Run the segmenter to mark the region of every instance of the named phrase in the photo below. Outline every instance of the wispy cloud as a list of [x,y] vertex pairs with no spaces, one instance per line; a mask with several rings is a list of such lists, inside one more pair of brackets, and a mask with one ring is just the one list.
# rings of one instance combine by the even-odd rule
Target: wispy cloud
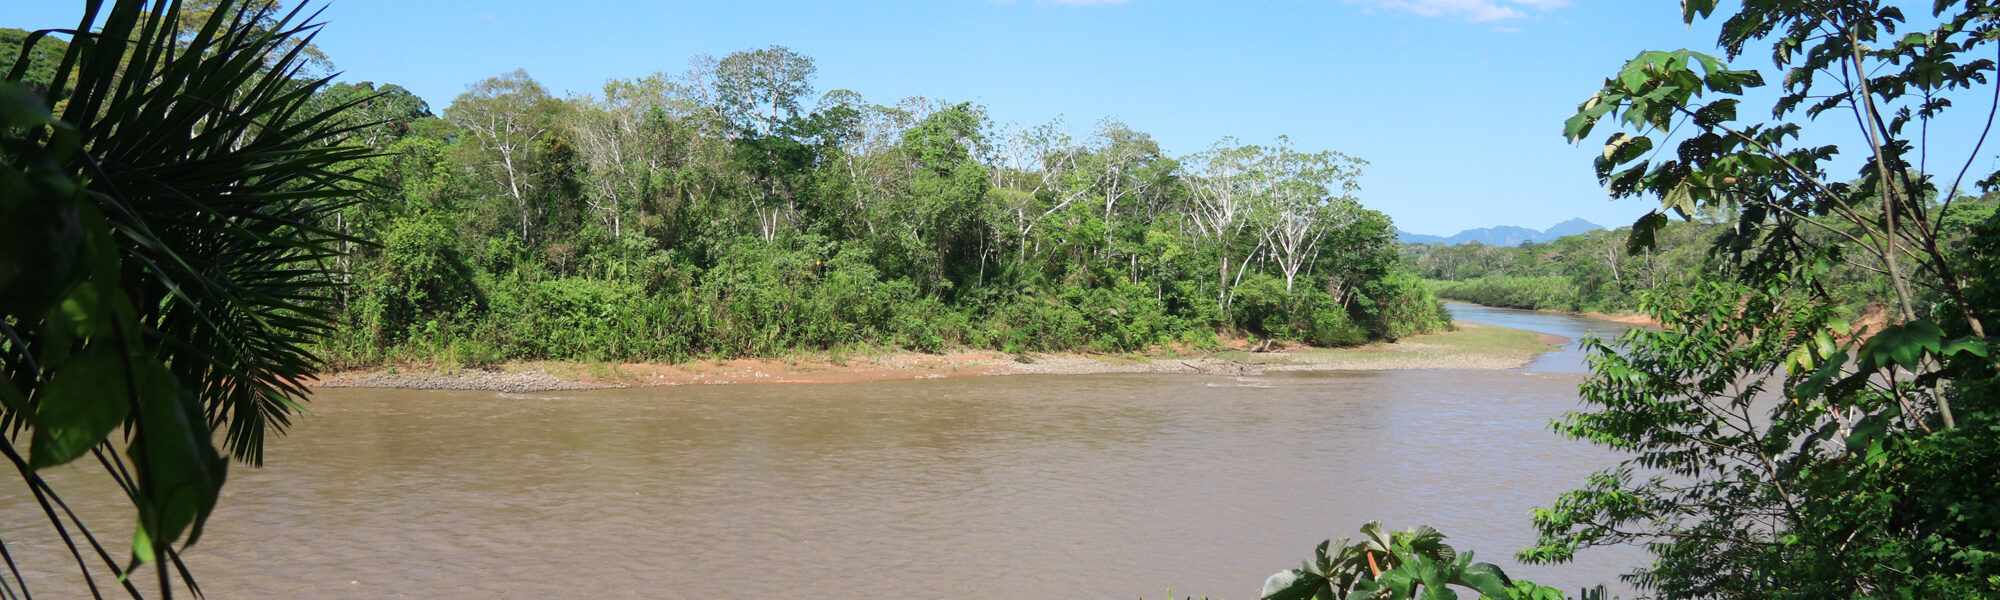
[[1528,17],[1531,12],[1544,12],[1571,4],[1569,0],[1345,0],[1350,4],[1357,4],[1365,7],[1406,13],[1424,17],[1434,17],[1455,19],[1479,23],[1514,20]]

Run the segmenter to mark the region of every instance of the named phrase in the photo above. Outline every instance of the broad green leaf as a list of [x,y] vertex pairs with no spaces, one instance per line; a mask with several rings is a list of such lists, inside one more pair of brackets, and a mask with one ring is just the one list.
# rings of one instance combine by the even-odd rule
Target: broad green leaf
[[1939,350],[1940,356],[1950,356],[1962,354],[1984,358],[1990,356],[1990,350],[1989,343],[1982,339],[1968,336],[1943,342]]
[[19,127],[23,128],[54,124],[58,122],[51,113],[41,97],[23,85],[9,81],[0,81],[0,127]]
[[1835,352],[1827,357],[1811,375],[1794,387],[1794,393],[1798,399],[1817,398],[1831,382],[1837,377],[1847,361],[1847,356],[1845,352]]
[[[1652,140],[1645,136],[1630,136],[1620,133],[1609,141],[1603,150],[1603,158],[1612,165],[1621,164],[1628,162],[1652,150],[1654,146]],[[1602,171],[1608,172],[1608,168]]]
[[1658,211],[1654,211],[1642,217],[1634,223],[1628,236],[1626,247],[1628,252],[1632,254],[1640,254],[1645,250],[1656,246],[1656,232],[1667,224],[1668,220],[1666,215]]
[[1684,214],[1695,212],[1696,208],[1691,177],[1682,180],[1672,187],[1669,191],[1662,195],[1661,208],[1671,210]]
[[1801,345],[1787,354],[1784,363],[1788,375],[1795,375],[1813,369],[1816,365],[1815,359],[1810,351],[1810,347],[1806,345]]
[[[214,507],[224,480],[227,463],[214,448],[198,401],[193,395],[177,389],[172,374],[157,363],[142,363],[141,379],[153,388],[155,393],[142,402],[137,434],[127,451],[140,482],[138,502],[140,527],[147,530],[147,540],[157,548],[173,544],[186,532],[189,545],[198,539],[203,524]],[[135,561],[145,555],[135,545]]]
[[1430,586],[1428,585],[1423,588],[1422,600],[1458,600],[1458,594],[1454,590],[1447,586]]
[[56,367],[36,399],[34,423],[35,431],[29,451],[28,465],[37,469],[65,463],[82,456],[119,426],[132,411],[132,400],[125,375],[122,346],[103,339]]
[[1899,365],[1907,369],[1916,369],[1925,353],[1935,353],[1941,350],[1943,332],[1937,325],[1928,321],[1920,320],[1887,327],[1870,339],[1861,349],[1859,355],[1861,359],[1875,366]]
[[1707,17],[1712,14],[1716,4],[1715,0],[1683,0],[1682,7],[1684,22],[1690,25],[1698,17]]
[[1650,78],[1647,71],[1651,66],[1642,54],[1641,59],[1636,59],[1628,63],[1618,74],[1619,81],[1624,87],[1626,92],[1637,93]]
[[1323,578],[1302,576],[1300,571],[1292,570],[1277,573],[1270,576],[1263,586],[1259,597],[1265,600],[1308,600],[1314,597],[1321,588],[1327,587],[1327,583]]
[[1454,583],[1479,590],[1482,595],[1496,598],[1505,597],[1513,582],[1498,566],[1490,563],[1472,563],[1464,568]]

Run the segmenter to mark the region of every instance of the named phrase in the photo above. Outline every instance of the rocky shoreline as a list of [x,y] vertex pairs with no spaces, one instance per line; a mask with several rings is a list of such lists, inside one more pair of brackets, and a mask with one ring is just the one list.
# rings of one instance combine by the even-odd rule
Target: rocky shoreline
[[415,373],[359,372],[333,374],[314,383],[314,387],[331,388],[386,388],[412,390],[437,390],[492,391],[507,393],[526,393],[599,389],[618,386],[599,385],[561,377],[538,371],[512,371],[463,369],[451,372]]

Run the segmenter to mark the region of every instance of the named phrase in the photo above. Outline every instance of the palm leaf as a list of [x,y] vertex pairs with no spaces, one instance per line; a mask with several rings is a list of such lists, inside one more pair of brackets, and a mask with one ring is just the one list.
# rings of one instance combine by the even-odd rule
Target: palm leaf
[[108,210],[145,285],[137,297],[151,336],[176,342],[160,345],[182,381],[203,382],[197,391],[210,426],[225,431],[224,442],[234,457],[259,464],[267,434],[284,430],[306,394],[302,380],[320,366],[309,345],[330,327],[332,317],[317,302],[333,275],[321,266],[343,241],[357,241],[323,226],[354,194],[326,182],[354,180],[345,165],[369,151],[332,144],[342,129],[331,125],[341,107],[306,115],[308,100],[328,79],[299,79],[301,52],[319,26],[305,22],[301,6],[260,27],[264,7],[237,9],[225,0],[190,40],[177,40],[179,3],[153,3],[149,12],[129,0],[113,7],[96,44],[72,45],[79,71],[75,91],[51,90],[50,101],[68,100],[65,118],[82,130],[86,154],[97,159],[84,168],[116,206]]
[[[83,548],[97,556],[130,596],[140,595],[107,551],[36,474],[35,468],[81,455],[76,439],[50,437],[49,407],[88,416],[79,397],[119,411],[129,438],[129,465],[100,438],[90,450],[140,510],[133,565],[157,556],[161,595],[168,595],[169,562],[199,595],[172,544],[184,534],[189,545],[197,539],[219,491],[226,462],[215,453],[211,432],[219,430],[230,455],[260,464],[268,436],[282,433],[307,397],[303,381],[321,366],[311,345],[333,327],[324,300],[341,281],[325,266],[351,238],[325,225],[355,198],[352,162],[370,151],[336,144],[349,128],[337,117],[348,105],[317,109],[308,101],[329,79],[302,77],[302,53],[319,27],[302,5],[280,15],[267,0],[222,0],[203,24],[184,35],[179,1],[84,0],[84,15],[41,100],[61,121],[39,107],[1,132],[19,153],[0,152],[12,174],[54,173],[31,200],[57,206],[18,224],[38,238],[63,242],[43,252],[50,275],[10,280],[0,302],[0,426],[12,439],[33,425],[37,442],[31,457],[2,442],[0,452],[16,466],[68,547],[93,596],[102,596]],[[99,393],[130,399],[131,408],[69,388],[45,393],[51,374],[87,354],[100,367],[123,364],[114,386]],[[49,325],[52,303],[91,290],[89,325]],[[32,33],[10,73],[21,74],[35,43],[59,29]],[[0,83],[12,100],[21,89]],[[88,434],[104,431],[100,414]]]

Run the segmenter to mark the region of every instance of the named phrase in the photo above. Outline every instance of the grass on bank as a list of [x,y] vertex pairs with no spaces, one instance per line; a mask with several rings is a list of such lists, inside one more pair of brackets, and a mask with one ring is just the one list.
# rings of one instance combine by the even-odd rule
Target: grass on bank
[[1558,348],[1544,340],[1541,333],[1484,324],[1460,322],[1454,330],[1408,337],[1396,343],[1380,343],[1348,348],[1311,348],[1275,353],[1256,353],[1234,350],[1210,354],[1212,358],[1254,364],[1285,365],[1327,365],[1339,368],[1365,368],[1413,362],[1452,364],[1461,362],[1466,364],[1526,360]]

